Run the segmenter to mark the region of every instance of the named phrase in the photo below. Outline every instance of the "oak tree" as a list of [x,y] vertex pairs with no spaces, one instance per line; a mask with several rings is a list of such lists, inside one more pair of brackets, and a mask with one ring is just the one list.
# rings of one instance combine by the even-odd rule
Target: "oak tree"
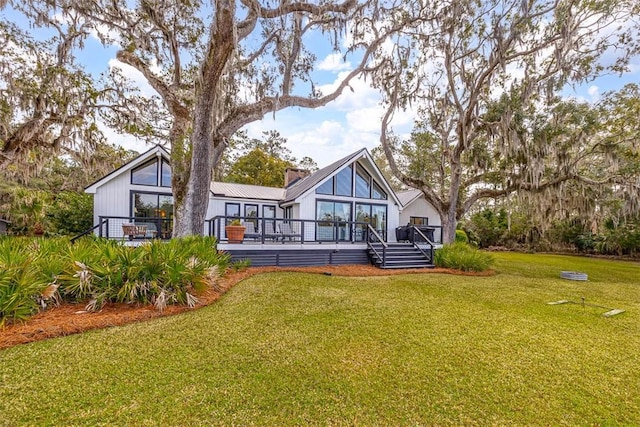
[[[562,102],[561,91],[569,85],[583,83],[605,72],[616,73],[624,70],[629,58],[638,53],[637,27],[638,3],[628,0],[615,1],[607,0],[489,0],[480,2],[468,0],[450,0],[427,5],[436,12],[435,17],[397,38],[384,67],[378,70],[385,76],[373,81],[384,91],[387,109],[381,125],[381,143],[393,174],[406,185],[420,189],[442,218],[444,241],[453,241],[457,221],[480,199],[503,197],[513,193],[554,191],[565,182],[611,182],[612,176],[595,178],[584,174],[588,162],[606,155],[591,115],[581,116],[587,110],[576,104]],[[416,127],[411,137],[403,139],[393,134],[390,123],[395,112],[410,107],[417,109]]]
[[[309,1],[233,0],[191,1],[154,0],[31,0],[27,2],[49,7],[42,15],[58,13],[68,16],[82,16],[84,21],[105,44],[118,46],[117,59],[139,71],[161,100],[167,119],[154,124],[166,127],[166,134],[171,147],[174,204],[175,208],[174,236],[202,234],[212,173],[234,133],[249,123],[288,107],[316,108],[335,100],[355,77],[374,72],[380,64],[384,44],[390,34],[398,33],[410,20],[420,19],[420,1],[379,0]],[[315,56],[309,49],[308,42],[316,49],[350,55],[355,62],[353,69],[325,93],[320,92],[314,72]],[[417,14],[403,11],[407,5]],[[134,132],[146,127],[135,124]]]

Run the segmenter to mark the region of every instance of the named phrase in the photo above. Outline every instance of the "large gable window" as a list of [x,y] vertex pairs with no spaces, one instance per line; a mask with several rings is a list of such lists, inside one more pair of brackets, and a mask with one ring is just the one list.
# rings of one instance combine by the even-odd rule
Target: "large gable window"
[[352,196],[353,169],[351,165],[349,165],[322,184],[316,189],[316,194],[347,196]]
[[333,183],[334,181],[333,176],[332,178],[328,180],[316,189],[316,193],[319,194],[332,195],[333,193]]
[[378,184],[374,181],[373,183],[372,194],[372,199],[386,200],[387,199],[387,195]]
[[157,158],[132,170],[131,175],[131,184],[139,185],[156,186],[171,187],[171,169],[169,163],[165,159],[161,159],[160,166]]
[[132,170],[131,175],[131,183],[133,184],[142,185],[157,186],[158,163],[156,159],[154,161],[144,164]]
[[162,159],[161,168],[161,186],[166,187],[171,187],[172,175],[171,168],[168,162],[164,159]]
[[335,195],[342,196],[352,196],[352,186],[353,174],[351,166],[347,166],[342,170],[335,176]]
[[362,165],[355,163],[345,167],[334,176],[328,179],[316,188],[316,194],[341,196],[383,200],[387,199],[387,194],[382,188],[365,169]]
[[355,196],[362,198],[371,198],[371,176],[366,172],[362,166],[357,165],[356,169],[355,188]]

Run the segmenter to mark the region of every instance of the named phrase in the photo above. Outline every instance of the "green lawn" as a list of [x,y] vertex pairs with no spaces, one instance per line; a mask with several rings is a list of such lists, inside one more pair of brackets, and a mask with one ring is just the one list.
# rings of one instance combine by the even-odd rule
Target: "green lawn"
[[[0,350],[0,425],[505,425],[640,425],[640,264],[547,255],[503,254],[497,254],[496,277],[471,277],[434,274],[357,278],[291,273],[265,274],[242,282],[212,306],[182,315]],[[601,314],[606,310],[575,305],[549,306],[546,302],[562,299],[580,300],[583,296],[588,302],[627,310],[624,314],[605,319]],[[560,280],[560,270],[575,270],[589,273],[589,283]]]

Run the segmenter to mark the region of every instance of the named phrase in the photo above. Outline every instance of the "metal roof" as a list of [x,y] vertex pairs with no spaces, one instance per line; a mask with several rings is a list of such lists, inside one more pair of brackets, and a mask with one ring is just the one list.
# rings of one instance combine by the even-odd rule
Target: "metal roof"
[[252,185],[218,182],[212,182],[210,189],[214,196],[217,196],[233,198],[266,200],[276,201],[280,201],[284,198],[286,190],[281,188],[268,187]]
[[422,195],[422,191],[417,189],[414,189],[406,191],[396,193],[399,200],[403,206],[406,206],[411,203]]

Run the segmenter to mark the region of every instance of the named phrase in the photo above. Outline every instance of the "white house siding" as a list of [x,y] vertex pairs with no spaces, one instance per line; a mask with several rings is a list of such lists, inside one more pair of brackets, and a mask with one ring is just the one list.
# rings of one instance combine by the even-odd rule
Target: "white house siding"
[[94,224],[98,224],[99,216],[130,216],[130,191],[132,187],[130,183],[130,173],[123,173],[99,187],[94,195]]
[[396,240],[395,229],[401,224],[398,222],[399,216],[399,211],[398,206],[390,202],[388,205],[388,219],[387,217],[388,231],[387,240],[390,242],[395,242]]
[[[99,224],[99,216],[106,217],[128,217],[132,216],[131,207],[131,191],[147,193],[171,194],[171,188],[154,186],[136,185],[131,185],[131,172],[128,171],[115,177],[97,188],[94,197],[94,224]],[[108,232],[110,237],[122,237],[122,232],[121,224],[130,221],[126,219],[112,219],[109,224],[109,230]],[[106,233],[105,228],[101,232]]]
[[407,205],[399,215],[400,224],[405,225],[409,223],[411,217],[427,217],[429,225],[437,226],[441,225],[440,217],[432,205],[425,200],[423,196],[418,198],[411,203]]

